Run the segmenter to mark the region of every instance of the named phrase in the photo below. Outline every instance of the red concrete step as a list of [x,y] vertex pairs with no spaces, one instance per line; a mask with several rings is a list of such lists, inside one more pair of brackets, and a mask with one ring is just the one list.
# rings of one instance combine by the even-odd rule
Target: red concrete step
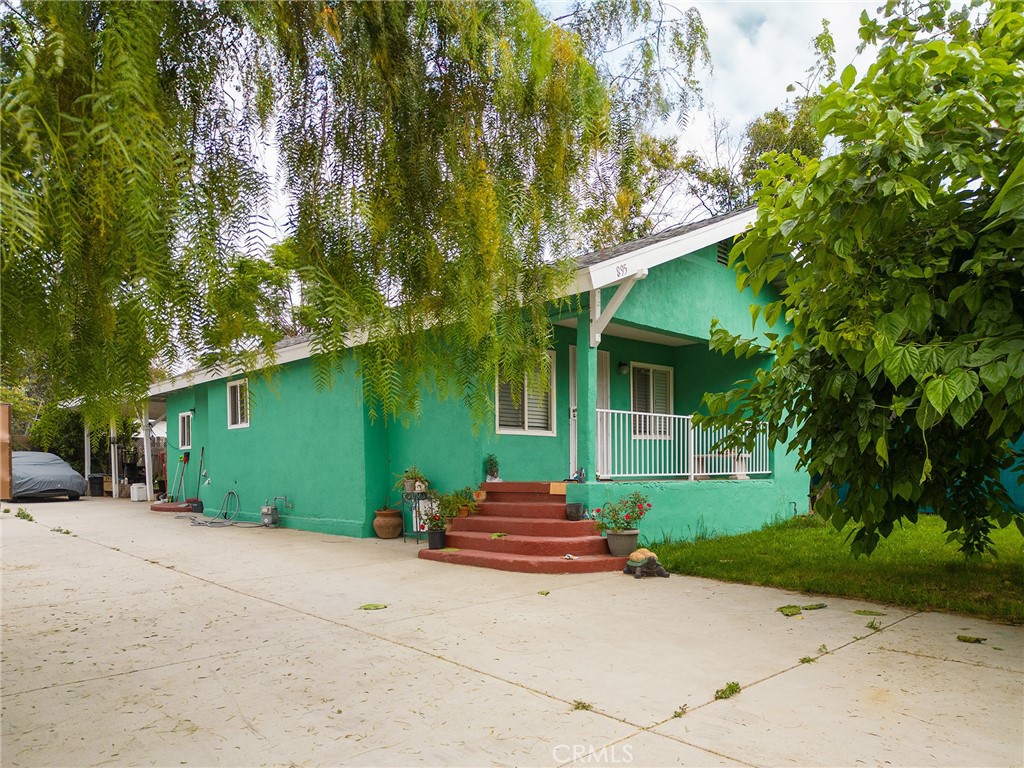
[[566,520],[566,506],[564,500],[560,503],[556,502],[526,502],[522,503],[507,501],[493,501],[489,499],[479,505],[479,514],[485,515],[524,518],[557,519]]
[[447,549],[437,550],[421,549],[418,554],[419,558],[441,562],[482,567],[515,572],[546,574],[591,573],[622,571],[627,558],[608,555],[585,555],[573,560],[567,560],[562,557],[512,554],[463,549]]
[[480,490],[486,491],[489,495],[492,492],[526,494],[539,494],[550,495],[552,483],[547,481],[543,482],[485,482],[480,484]]
[[532,503],[539,502],[543,503],[554,502],[564,504],[566,499],[565,494],[552,494],[548,492],[511,492],[500,490],[486,491],[486,501],[491,502],[515,502]]
[[540,556],[564,557],[567,553],[577,556],[584,555],[609,555],[607,540],[600,536],[534,536],[510,535],[494,539],[490,533],[466,531],[461,532],[451,531],[446,536],[446,544],[448,548]]
[[488,533],[501,532],[518,535],[533,536],[560,536],[567,537],[597,535],[596,524],[592,521],[574,521],[550,519],[522,518],[478,514],[469,517],[455,518],[452,522],[452,531],[467,532],[471,531]]

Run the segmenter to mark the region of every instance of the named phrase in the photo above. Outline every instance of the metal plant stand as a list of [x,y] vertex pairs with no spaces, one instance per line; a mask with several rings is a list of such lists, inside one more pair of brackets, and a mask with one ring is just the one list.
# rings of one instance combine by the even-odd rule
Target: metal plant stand
[[403,542],[412,536],[418,543],[425,538],[425,532],[421,528],[421,514],[423,503],[427,496],[427,492],[403,492],[402,498]]

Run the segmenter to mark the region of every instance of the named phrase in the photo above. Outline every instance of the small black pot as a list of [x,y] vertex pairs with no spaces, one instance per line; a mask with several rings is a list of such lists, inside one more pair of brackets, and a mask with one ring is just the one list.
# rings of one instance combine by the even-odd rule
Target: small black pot
[[443,530],[428,530],[427,534],[428,550],[445,549],[445,537],[446,531],[442,529]]
[[569,521],[581,521],[583,518],[583,509],[584,505],[581,503],[566,503],[566,516]]

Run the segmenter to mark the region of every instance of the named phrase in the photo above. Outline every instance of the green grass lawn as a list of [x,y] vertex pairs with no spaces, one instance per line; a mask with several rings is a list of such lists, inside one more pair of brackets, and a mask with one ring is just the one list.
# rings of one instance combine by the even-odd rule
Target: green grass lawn
[[992,533],[1000,557],[967,562],[954,546],[945,544],[944,523],[936,517],[921,516],[917,524],[895,529],[889,538],[882,540],[871,557],[855,559],[850,555],[845,531],[839,532],[816,516],[802,516],[768,526],[757,532],[692,542],[662,543],[653,547],[666,568],[674,573],[795,590],[802,592],[863,599],[922,610],[945,611],[1021,624],[1024,620],[1024,541],[1015,526]]

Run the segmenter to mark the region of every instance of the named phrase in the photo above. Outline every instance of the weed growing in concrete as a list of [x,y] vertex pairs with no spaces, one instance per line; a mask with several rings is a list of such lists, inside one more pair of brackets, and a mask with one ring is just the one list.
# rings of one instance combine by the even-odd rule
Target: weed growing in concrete
[[803,657],[798,661],[802,664],[806,664],[815,662],[817,660],[813,657],[807,656]]
[[688,705],[682,704],[673,714],[673,718],[680,718],[687,713]]
[[856,610],[853,612],[857,615],[866,616],[883,616],[887,614],[881,612],[870,610],[862,610]]
[[15,517],[26,520],[30,522],[34,522],[34,518],[25,508],[19,508],[15,515]]
[[714,699],[718,700],[731,698],[741,692],[742,688],[738,682],[733,681],[726,684],[723,688],[716,690]]
[[584,711],[590,711],[593,709],[593,705],[591,703],[576,699],[572,703],[572,709],[575,711],[581,710]]
[[882,628],[880,623],[875,619],[870,620],[865,626],[873,631],[878,631]]
[[819,654],[820,654],[824,655],[829,653],[829,651],[826,645],[824,644],[823,644],[819,646],[818,650]]
[[66,535],[70,535],[71,531],[68,529],[60,527],[50,528],[50,531],[60,533]]
[[2,512],[4,513],[2,514],[10,514],[11,512],[10,508],[3,508]]

